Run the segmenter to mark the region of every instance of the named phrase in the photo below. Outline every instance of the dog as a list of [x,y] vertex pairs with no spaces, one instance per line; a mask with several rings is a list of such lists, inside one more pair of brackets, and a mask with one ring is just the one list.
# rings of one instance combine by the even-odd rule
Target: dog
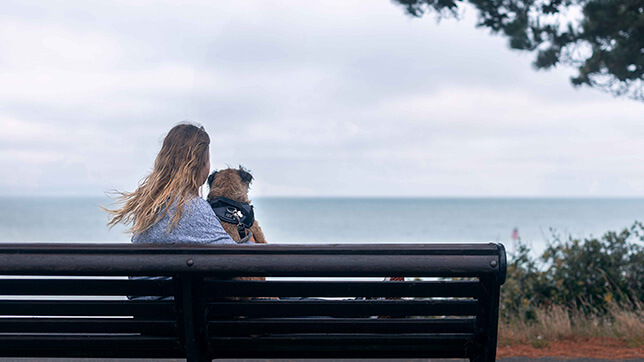
[[218,171],[216,170],[211,173],[208,178],[209,191],[207,199],[220,220],[223,228],[236,243],[246,237],[249,230],[252,234],[251,241],[262,244],[267,243],[261,228],[254,218],[254,214],[248,194],[249,187],[253,180],[253,177],[247,169],[241,166],[237,169],[229,168]]
[[[220,220],[223,228],[236,243],[250,236],[250,241],[257,243],[263,244],[267,243],[261,228],[254,218],[254,214],[248,194],[249,187],[253,180],[253,177],[250,172],[241,166],[237,169],[228,168],[220,171],[215,170],[209,176],[207,180],[209,187],[209,191],[207,200]],[[236,277],[235,280],[256,281],[264,281],[265,277]],[[269,299],[273,299],[264,297],[248,298],[244,297],[240,298],[235,297],[230,300]]]

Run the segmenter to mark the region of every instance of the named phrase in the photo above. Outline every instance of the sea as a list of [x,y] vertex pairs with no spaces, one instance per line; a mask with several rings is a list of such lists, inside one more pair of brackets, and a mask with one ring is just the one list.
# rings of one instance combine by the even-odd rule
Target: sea
[[[503,243],[511,254],[516,246],[512,236],[515,227],[521,241],[529,246],[536,257],[556,238],[584,238],[597,237],[609,231],[618,231],[629,227],[636,221],[644,221],[644,199],[632,198],[320,198],[258,197],[253,200],[256,217],[270,244],[403,243],[427,243],[492,242]],[[64,242],[127,243],[130,239],[124,226],[107,228],[108,215],[98,206],[110,206],[111,199],[100,197],[0,197],[0,242]]]

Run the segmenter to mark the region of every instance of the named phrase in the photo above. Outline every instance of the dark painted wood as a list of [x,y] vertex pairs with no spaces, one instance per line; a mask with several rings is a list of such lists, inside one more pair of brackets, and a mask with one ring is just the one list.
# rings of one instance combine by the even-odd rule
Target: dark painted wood
[[277,319],[262,318],[260,319],[224,320],[213,320],[208,323],[210,335],[215,336],[242,336],[268,334],[301,333],[346,333],[350,334],[371,333],[377,334],[440,333],[474,333],[475,318],[453,319],[388,319],[340,318],[328,318],[312,320],[308,319],[291,318]]
[[147,333],[154,332],[158,334],[171,335],[177,336],[177,326],[175,321],[167,320],[168,321],[150,320],[145,321],[130,319],[100,318],[7,318],[3,318],[0,322],[0,333],[101,333],[105,334],[112,333]]
[[247,281],[223,280],[219,281],[205,281],[205,294],[210,297],[355,297],[466,297],[477,298],[479,291],[478,281],[436,281],[416,282],[412,281],[400,282],[384,282],[380,281],[364,282],[338,281],[275,281],[269,282]]
[[195,307],[197,304],[195,300],[196,290],[199,286],[197,281],[197,277],[186,275],[178,275],[173,278],[178,287],[176,291],[175,299],[178,311],[180,311],[178,320],[179,324],[179,328],[182,333],[181,340],[184,346],[187,360],[189,362],[198,362],[209,361],[208,352],[200,342],[200,336],[197,335],[198,330],[195,322],[200,319],[198,312]]
[[479,314],[477,315],[480,320],[478,330],[481,342],[480,347],[480,351],[472,359],[472,361],[494,361],[496,357],[496,350],[498,330],[499,297],[500,287],[496,278],[493,277],[481,278],[481,283],[482,293],[486,297],[481,299],[479,306]]
[[191,273],[198,272],[214,274],[221,276],[315,276],[338,277],[363,276],[474,277],[499,273],[498,245],[493,244],[420,244],[328,245],[281,245],[213,246],[141,244],[0,244],[0,274],[15,275],[27,274],[54,275],[169,275],[186,272]]
[[41,357],[79,357],[86,356],[119,357],[134,356],[138,357],[151,356],[155,358],[167,358],[171,356],[178,356],[185,355],[181,350],[181,346],[175,338],[161,337],[151,337],[135,335],[105,336],[107,335],[67,334],[63,335],[33,336],[29,335],[0,335],[0,353],[6,357],[32,356]]
[[[189,361],[206,361],[213,357],[244,358],[406,358],[456,357],[487,361],[494,360],[497,336],[499,287],[505,279],[506,263],[504,248],[496,244],[378,245],[303,246],[299,245],[213,246],[46,244],[0,244],[0,295],[12,298],[0,301],[0,357],[123,357],[176,358],[187,357]],[[324,277],[455,277],[459,280],[389,282],[326,280],[253,281],[230,279],[247,276]],[[128,300],[132,296],[174,296],[168,300]],[[171,277],[171,280],[130,280],[127,276]],[[49,300],[34,300],[31,296],[38,296]]]
[[435,335],[391,335],[387,336],[371,335],[295,335],[279,337],[240,337],[218,338],[210,340],[216,351],[213,357],[222,358],[257,358],[261,356],[268,358],[315,358],[380,358],[449,357],[466,358],[470,353],[469,347],[472,342],[472,336],[467,334]]
[[0,279],[0,290],[2,295],[111,295],[172,295],[173,291],[172,280],[129,280],[125,279],[117,280],[73,279]]
[[120,301],[116,300],[104,301],[78,301],[56,300],[55,301],[29,300],[7,300],[0,301],[0,315],[42,316],[132,316],[136,314],[143,313],[147,315],[153,314],[164,315],[173,315],[175,312],[174,303],[170,301],[132,301],[124,300]]
[[351,318],[378,316],[405,317],[414,316],[468,316],[475,315],[477,302],[473,300],[429,300],[425,301],[373,300],[348,301],[318,300],[286,301],[277,300],[253,300],[249,301],[237,301],[208,303],[208,312],[212,318],[221,317],[241,316],[248,317],[292,317],[325,316]]

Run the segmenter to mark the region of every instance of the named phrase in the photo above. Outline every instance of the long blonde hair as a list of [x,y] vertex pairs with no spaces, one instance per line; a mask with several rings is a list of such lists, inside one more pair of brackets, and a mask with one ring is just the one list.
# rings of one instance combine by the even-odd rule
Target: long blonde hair
[[210,138],[203,127],[190,124],[179,124],[172,128],[165,137],[163,144],[156,158],[152,172],[141,181],[136,191],[130,193],[117,191],[116,203],[121,204],[121,208],[113,209],[103,208],[111,216],[107,226],[112,227],[119,223],[134,224],[128,231],[136,235],[146,230],[166,215],[170,206],[176,204],[176,212],[167,230],[174,228],[180,220],[186,203],[192,198],[199,195],[199,189],[201,185],[201,171],[208,159],[208,153]]

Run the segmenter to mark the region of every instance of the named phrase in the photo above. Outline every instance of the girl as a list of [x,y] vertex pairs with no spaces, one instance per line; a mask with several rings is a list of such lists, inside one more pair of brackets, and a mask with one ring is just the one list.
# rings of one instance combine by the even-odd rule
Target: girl
[[203,127],[190,124],[179,124],[171,129],[165,138],[161,149],[156,158],[153,170],[140,184],[135,192],[118,192],[117,202],[122,206],[114,210],[105,209],[110,215],[108,226],[112,227],[118,223],[133,224],[128,231],[133,234],[132,243],[187,243],[210,244],[235,244],[224,230],[209,204],[200,197],[200,188],[205,182],[210,171],[209,148],[210,139]]

